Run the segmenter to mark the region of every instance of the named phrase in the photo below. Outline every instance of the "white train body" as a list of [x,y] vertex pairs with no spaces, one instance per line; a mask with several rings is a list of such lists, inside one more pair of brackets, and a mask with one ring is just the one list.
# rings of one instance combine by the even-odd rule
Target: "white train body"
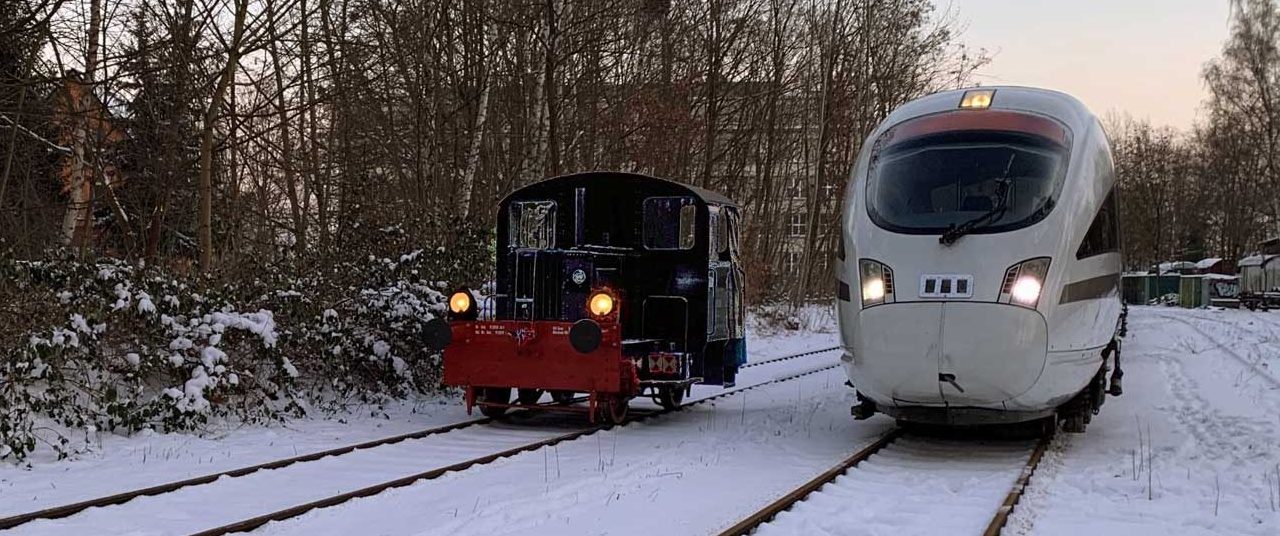
[[[965,424],[1026,421],[1049,416],[1105,373],[1104,349],[1114,340],[1122,307],[1118,291],[1121,269],[1113,165],[1108,141],[1097,119],[1079,101],[1062,93],[1028,88],[997,87],[942,92],[900,106],[873,132],[862,149],[849,186],[842,219],[843,243],[838,265],[839,309],[845,369],[859,394],[879,411],[907,421]],[[943,234],[968,222],[971,230],[942,244]]]

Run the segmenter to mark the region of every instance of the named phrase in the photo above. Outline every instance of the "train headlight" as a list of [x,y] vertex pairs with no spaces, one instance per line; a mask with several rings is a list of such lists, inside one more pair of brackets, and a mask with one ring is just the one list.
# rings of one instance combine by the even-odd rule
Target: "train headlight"
[[469,289],[463,287],[450,296],[448,304],[450,317],[456,320],[475,320],[478,316],[476,301]]
[[893,279],[893,271],[882,263],[869,259],[860,259],[859,264],[859,270],[862,304],[863,308],[886,303],[894,302]]
[[599,291],[592,294],[588,301],[588,311],[593,315],[599,317],[609,316],[615,309],[615,300],[608,292]]
[[884,284],[882,279],[873,279],[865,283],[864,282],[863,292],[864,300],[871,301],[879,301],[883,300],[884,294]]
[[469,310],[472,305],[472,301],[469,295],[466,292],[461,291],[454,293],[450,300],[450,310],[455,314],[462,314]]
[[1002,303],[1010,303],[1032,308],[1036,308],[1047,275],[1050,262],[1050,257],[1040,257],[1023,261],[1008,268],[1005,274],[998,301]]
[[1026,305],[1034,305],[1038,300],[1042,288],[1041,283],[1032,277],[1024,276],[1017,280],[1011,290],[1011,296],[1014,302]]

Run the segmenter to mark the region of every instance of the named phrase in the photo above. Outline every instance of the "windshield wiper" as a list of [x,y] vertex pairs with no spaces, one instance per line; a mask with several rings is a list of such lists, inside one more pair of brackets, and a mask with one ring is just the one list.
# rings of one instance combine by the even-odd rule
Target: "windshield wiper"
[[979,216],[957,225],[953,224],[939,237],[939,243],[945,246],[949,246],[955,242],[961,237],[968,234],[979,228],[979,224],[990,223],[1000,220],[1007,208],[1008,193],[1010,182],[1008,176],[1013,162],[1016,157],[1016,153],[1012,153],[1007,164],[1002,177],[997,180],[996,194],[997,198],[996,203],[993,207]]

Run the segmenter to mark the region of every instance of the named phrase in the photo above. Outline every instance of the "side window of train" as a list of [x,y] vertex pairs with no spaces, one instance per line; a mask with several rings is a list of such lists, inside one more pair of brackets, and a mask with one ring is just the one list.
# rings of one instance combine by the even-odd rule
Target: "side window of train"
[[1119,216],[1113,189],[1104,200],[1098,213],[1091,224],[1077,253],[1077,260],[1105,253],[1115,252],[1119,250],[1118,222]]
[[696,240],[696,221],[697,207],[692,198],[684,197],[653,197],[645,199],[643,206],[643,241],[645,249],[656,250],[684,250],[693,248]]
[[555,240],[556,203],[551,201],[530,201],[526,202],[512,202],[510,209],[510,231],[509,243],[512,248],[531,249],[550,249],[555,247]]
[[710,260],[717,261],[721,260],[729,250],[729,244],[730,240],[729,231],[729,217],[730,211],[724,208],[717,206],[709,206],[709,256]]

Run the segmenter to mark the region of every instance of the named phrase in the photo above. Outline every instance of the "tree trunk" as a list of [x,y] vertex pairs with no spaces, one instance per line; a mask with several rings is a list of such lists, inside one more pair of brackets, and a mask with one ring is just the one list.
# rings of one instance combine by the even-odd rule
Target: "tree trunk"
[[207,273],[213,269],[212,207],[213,202],[212,161],[214,146],[214,137],[222,101],[234,78],[239,59],[241,41],[244,33],[245,20],[247,16],[248,0],[237,0],[234,18],[232,39],[227,52],[227,61],[222,71],[204,114],[199,160],[199,218],[198,233],[200,252],[200,269]]

